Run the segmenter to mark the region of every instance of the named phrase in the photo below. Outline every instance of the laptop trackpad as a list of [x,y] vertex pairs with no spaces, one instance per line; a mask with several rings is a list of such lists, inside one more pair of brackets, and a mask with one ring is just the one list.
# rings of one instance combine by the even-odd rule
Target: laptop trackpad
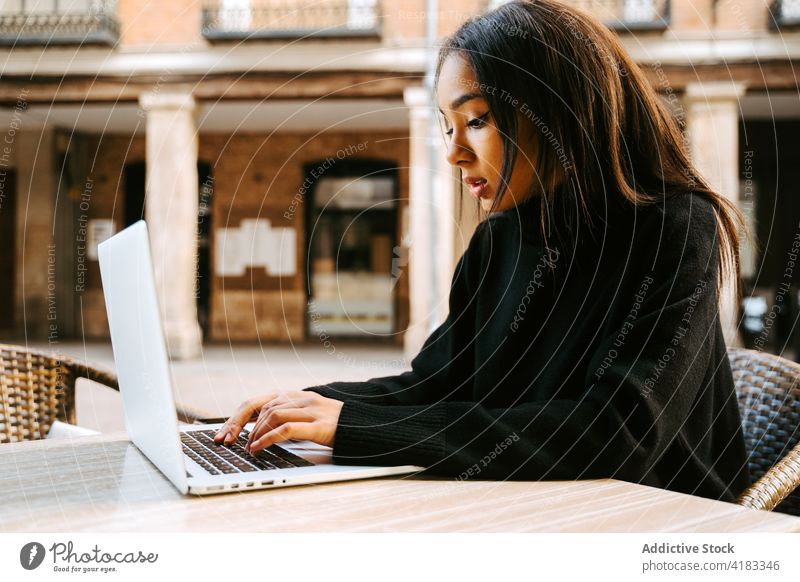
[[333,464],[332,449],[329,447],[315,443],[311,441],[284,441],[278,444],[278,445],[296,454],[317,465]]
[[307,440],[300,441],[288,440],[278,444],[287,448],[314,451],[331,451],[330,447]]

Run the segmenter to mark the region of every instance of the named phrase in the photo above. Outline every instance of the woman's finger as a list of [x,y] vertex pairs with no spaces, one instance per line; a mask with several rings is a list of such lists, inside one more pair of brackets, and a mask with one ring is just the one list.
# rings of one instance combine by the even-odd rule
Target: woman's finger
[[277,410],[270,410],[262,413],[252,431],[250,431],[245,449],[249,452],[252,450],[253,443],[266,434],[286,423],[297,422],[313,422],[317,418],[306,409],[302,408],[286,408]]
[[246,449],[254,439],[254,435],[260,435],[274,427],[266,427],[267,419],[272,409],[271,404],[279,399],[274,400],[264,404],[261,408],[257,418],[255,419],[255,423],[249,433],[245,447]]
[[306,406],[314,401],[305,393],[285,393],[263,405],[271,408],[284,407],[288,406],[295,407],[301,407]]
[[[286,395],[280,396],[268,402],[263,405],[248,438],[247,445],[253,441],[253,435],[258,435],[262,434],[265,428],[266,416],[273,410],[278,410],[298,408],[304,408],[313,404],[315,399],[309,398],[305,398],[305,393],[298,398],[287,399]],[[275,428],[273,425],[267,429]]]
[[251,454],[256,454],[260,451],[273,445],[290,439],[299,440],[312,440],[317,430],[313,423],[309,422],[287,422],[275,428],[253,442],[250,448]]
[[266,403],[272,400],[279,395],[275,393],[271,393],[266,395],[247,400],[242,403],[237,410],[220,428],[214,437],[214,442],[229,444],[235,441],[241,431],[242,427],[249,422],[256,413]]
[[313,405],[314,401],[311,399],[293,399],[295,400],[280,401],[275,400],[264,405],[270,410],[276,410],[290,408],[307,408]]

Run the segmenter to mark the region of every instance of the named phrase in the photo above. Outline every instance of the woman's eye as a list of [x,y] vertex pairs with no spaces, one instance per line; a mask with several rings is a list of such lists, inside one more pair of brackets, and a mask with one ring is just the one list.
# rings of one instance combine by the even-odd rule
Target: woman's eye
[[487,113],[477,118],[473,119],[468,122],[468,127],[479,128],[485,125],[487,117],[488,117],[488,113]]

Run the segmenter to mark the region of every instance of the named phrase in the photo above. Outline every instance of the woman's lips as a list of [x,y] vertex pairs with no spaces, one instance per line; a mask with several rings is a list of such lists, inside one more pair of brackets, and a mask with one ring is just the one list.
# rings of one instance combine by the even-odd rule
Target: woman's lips
[[466,179],[465,181],[469,187],[470,193],[473,197],[478,198],[482,198],[486,197],[487,191],[487,184],[486,180],[482,179]]

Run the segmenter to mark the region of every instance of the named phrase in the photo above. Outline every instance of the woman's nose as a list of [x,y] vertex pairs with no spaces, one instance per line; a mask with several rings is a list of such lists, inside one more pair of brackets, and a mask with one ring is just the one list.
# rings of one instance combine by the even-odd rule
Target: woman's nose
[[457,137],[453,136],[447,145],[447,152],[446,159],[450,164],[455,166],[462,162],[466,162],[470,160],[473,155],[472,151]]

